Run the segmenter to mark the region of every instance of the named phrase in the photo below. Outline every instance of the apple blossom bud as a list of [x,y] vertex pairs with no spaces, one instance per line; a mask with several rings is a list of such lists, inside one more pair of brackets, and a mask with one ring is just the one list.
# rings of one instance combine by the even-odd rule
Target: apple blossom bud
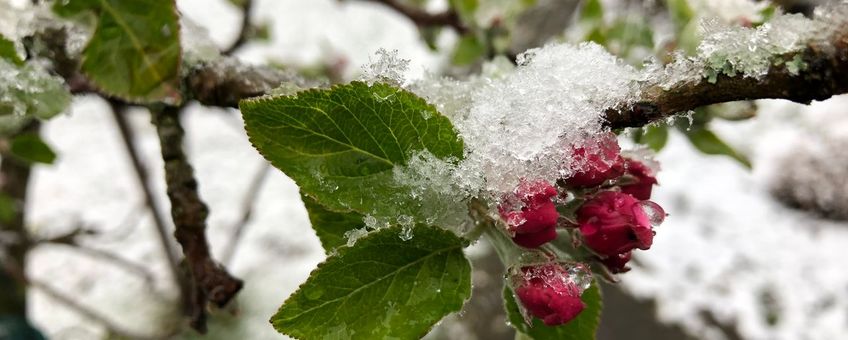
[[654,172],[651,168],[641,162],[631,159],[626,159],[625,164],[626,174],[635,178],[636,182],[631,184],[623,185],[620,187],[622,192],[629,194],[640,200],[647,200],[650,198],[653,186],[657,184]]
[[521,267],[520,271],[513,272],[511,279],[516,297],[523,307],[526,315],[540,318],[547,326],[554,326],[569,322],[582,312],[586,306],[580,298],[581,295],[591,281],[591,277],[583,264],[571,265],[557,263],[544,264]]
[[604,191],[591,198],[577,210],[577,219],[580,232],[586,245],[598,254],[605,256],[612,256],[627,252],[633,249],[650,249],[654,234],[649,216],[645,212],[639,200],[628,194],[614,191]]
[[627,272],[631,269],[625,265],[631,260],[632,255],[632,251],[626,252],[611,256],[601,260],[601,263],[611,272],[615,274]]
[[508,231],[513,235],[513,240],[518,244],[524,247],[533,248],[537,247],[556,238],[556,227],[559,214],[551,198],[557,194],[557,190],[547,182],[543,181],[528,182],[523,180],[511,197],[507,197],[499,206],[499,213],[506,223]]
[[624,161],[620,154],[620,148],[614,133],[610,132],[588,140],[586,145],[573,148],[572,153],[576,172],[569,177],[565,179],[565,183],[571,187],[578,188],[583,188],[594,187],[603,184],[605,181],[619,177],[624,173]]

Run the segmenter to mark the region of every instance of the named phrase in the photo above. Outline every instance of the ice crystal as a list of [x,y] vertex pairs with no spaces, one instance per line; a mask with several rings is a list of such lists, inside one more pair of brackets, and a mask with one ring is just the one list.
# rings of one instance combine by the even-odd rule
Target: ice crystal
[[399,58],[397,50],[388,51],[380,47],[375,53],[378,59],[374,60],[369,59],[369,63],[363,66],[363,74],[360,79],[370,84],[378,81],[387,83],[398,86],[405,84],[405,75],[410,61],[405,59]]
[[551,45],[527,51],[519,56],[519,65],[513,72],[484,84],[472,94],[471,104],[465,116],[454,117],[454,123],[465,141],[467,154],[460,171],[466,186],[485,182],[483,190],[495,192],[510,192],[521,178],[553,181],[570,173],[570,146],[601,132],[602,115],[605,109],[627,102],[637,93],[633,81],[638,78],[636,71],[605,51],[602,47],[591,42],[575,46],[566,44]]
[[70,104],[71,96],[64,87],[62,78],[51,75],[36,64],[30,62],[20,67],[8,62],[4,59],[0,59],[0,79],[8,80],[0,82],[0,134],[12,132],[29,119],[33,118],[49,119],[62,111]]
[[704,33],[704,39],[698,47],[698,57],[705,61],[707,69],[707,75],[714,83],[716,75],[721,74],[733,76],[739,73],[747,77],[759,78],[766,74],[777,56],[801,49],[820,29],[818,22],[806,18],[799,14],[777,15],[770,21],[756,28],[750,28],[737,25],[730,25],[723,23],[716,19],[707,19],[702,22],[702,29]]

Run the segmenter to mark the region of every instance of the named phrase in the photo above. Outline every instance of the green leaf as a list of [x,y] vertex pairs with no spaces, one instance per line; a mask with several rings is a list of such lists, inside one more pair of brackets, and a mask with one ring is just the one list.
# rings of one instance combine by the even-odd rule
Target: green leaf
[[402,228],[392,227],[381,229],[361,238],[351,247],[342,247],[314,270],[307,281],[291,296],[271,319],[273,326],[280,332],[295,338],[306,339],[417,339],[426,334],[436,322],[449,313],[458,311],[471,294],[471,266],[463,253],[463,240],[442,228],[419,226],[414,228],[414,238],[405,242],[398,237]]
[[0,192],[0,222],[4,223],[10,223],[14,217],[17,209],[15,201],[10,197],[4,193]]
[[463,22],[470,24],[474,22],[474,15],[476,11],[479,6],[479,0],[449,0],[449,3],[454,10],[458,13]]
[[732,147],[727,144],[711,131],[706,128],[692,128],[691,130],[685,131],[686,135],[693,146],[704,154],[715,155],[724,155],[733,158],[747,168],[750,169],[752,166],[749,160],[743,155],[734,150]]
[[34,118],[49,119],[63,111],[70,103],[72,96],[65,87],[63,79],[52,75],[36,64],[29,63],[19,66],[0,58],[0,75],[7,79],[12,79],[16,81],[0,81],[0,136],[8,136],[17,131]]
[[653,125],[644,127],[639,130],[634,137],[636,142],[647,146],[653,150],[658,152],[666,145],[668,138],[668,127],[665,125]]
[[454,64],[462,66],[472,64],[483,56],[486,52],[486,47],[473,33],[465,35],[459,40],[453,53],[452,60]]
[[159,102],[178,103],[181,99],[179,91],[179,69],[181,56],[179,36],[179,22],[174,2],[159,0],[69,0],[55,2],[54,11],[61,16],[80,16],[94,14],[98,19],[95,31],[83,53],[82,71],[95,85],[105,92],[131,101],[144,103]]
[[653,47],[653,32],[651,26],[643,22],[635,20],[616,20],[609,28],[606,33],[606,40],[617,41],[621,43],[626,50],[635,46]]
[[604,10],[600,0],[586,0],[583,5],[580,16],[580,21],[588,23],[597,24],[601,23],[603,19]]
[[403,214],[422,218],[420,203],[412,197],[410,187],[394,180],[393,170],[406,164],[416,153],[427,152],[442,160],[457,160],[463,156],[463,144],[449,120],[420,98],[408,91],[379,83],[370,86],[360,81],[327,89],[312,89],[289,96],[264,97],[240,101],[240,107],[244,117],[246,131],[255,148],[275,166],[297,182],[303,192],[333,211],[352,211],[383,216],[399,216]]
[[602,308],[602,300],[600,290],[596,280],[583,294],[581,298],[587,306],[576,318],[563,325],[551,327],[545,325],[539,318],[533,318],[532,325],[528,325],[525,321],[520,311],[513,294],[512,289],[504,286],[503,295],[505,307],[510,324],[519,332],[533,339],[540,340],[554,339],[557,340],[591,340],[596,338],[596,333],[600,320],[600,316]]
[[694,16],[694,12],[690,6],[687,0],[667,0],[666,4],[673,21],[679,29],[680,29],[686,25],[691,21]]
[[16,65],[21,66],[24,62],[19,55],[15,47],[14,42],[8,39],[1,34],[0,35],[0,58],[5,59],[10,62]]
[[303,201],[313,228],[320,240],[323,247],[328,254],[333,252],[337,248],[348,243],[345,233],[353,229],[357,229],[364,228],[363,215],[353,212],[337,212],[331,211],[321,205],[313,199],[305,195],[301,195]]
[[11,154],[21,159],[31,163],[40,163],[51,164],[56,160],[56,155],[52,148],[43,141],[37,134],[31,133],[26,133],[15,136],[11,141],[11,146],[10,148]]

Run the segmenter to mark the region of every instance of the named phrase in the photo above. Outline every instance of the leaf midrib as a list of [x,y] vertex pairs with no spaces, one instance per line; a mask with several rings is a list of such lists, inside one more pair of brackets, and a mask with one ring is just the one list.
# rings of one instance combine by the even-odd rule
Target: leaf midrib
[[313,311],[340,300],[345,300],[360,291],[378,283],[393,275],[397,275],[399,272],[441,253],[461,248],[461,245],[454,245],[452,246],[440,249],[429,254],[405,265],[397,268],[397,269],[385,275],[362,286],[351,291],[347,294],[343,296],[329,300],[321,304],[303,311],[294,316],[287,318],[282,318],[277,321],[284,322],[293,320]]
[[164,77],[160,75],[155,66],[144,51],[144,49],[136,35],[132,31],[122,17],[120,17],[113,7],[105,0],[99,0],[103,9],[104,9],[114,18],[116,23],[126,32],[133,47],[138,51],[147,67],[149,68],[156,79],[156,81],[160,82],[164,81]]

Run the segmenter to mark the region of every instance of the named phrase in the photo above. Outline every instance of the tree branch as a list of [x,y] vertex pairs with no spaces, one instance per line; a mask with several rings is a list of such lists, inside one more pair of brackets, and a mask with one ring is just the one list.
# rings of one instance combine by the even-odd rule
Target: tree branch
[[260,169],[254,176],[248,187],[245,191],[246,193],[242,205],[242,213],[241,217],[234,225],[231,229],[232,233],[227,246],[221,258],[224,264],[230,263],[238,247],[245,229],[249,222],[256,202],[258,198],[262,185],[263,185],[271,167],[269,163],[263,163]]
[[226,269],[214,261],[211,257],[205,233],[208,208],[200,199],[197,189],[198,185],[194,175],[194,171],[183,150],[184,131],[179,119],[180,107],[165,107],[160,111],[152,110],[153,122],[157,129],[160,141],[162,157],[165,164],[165,171],[168,196],[171,202],[171,214],[176,227],[175,236],[183,248],[188,268],[192,278],[193,302],[191,326],[203,334],[206,330],[206,303],[211,302],[220,307],[226,305],[243,286],[242,281],[231,276]]
[[170,239],[167,224],[163,213],[157,205],[148,173],[135,146],[135,136],[125,117],[126,111],[126,106],[113,100],[109,100],[114,119],[119,130],[125,147],[133,168],[139,185],[144,195],[145,203],[152,216],[162,250],[166,256],[171,274],[178,286],[180,291],[180,298],[186,307],[190,293],[187,279],[179,269],[179,261]]
[[808,105],[813,100],[823,100],[839,94],[848,93],[848,27],[842,27],[828,39],[810,42],[803,50],[779,56],[781,60],[792,60],[798,56],[806,67],[794,75],[787,67],[787,63],[771,66],[767,73],[761,79],[745,77],[741,74],[733,76],[721,75],[712,83],[696,74],[690,76],[696,82],[681,82],[667,89],[657,84],[648,84],[642,90],[640,99],[634,104],[622,109],[609,109],[606,113],[606,125],[612,128],[637,127],[706,105],[739,100],[768,99],[784,99]]
[[467,32],[468,28],[464,24],[456,11],[452,9],[439,13],[430,13],[419,8],[402,3],[396,0],[365,0],[380,3],[394,10],[400,14],[408,18],[418,26],[423,27],[445,26],[453,29],[460,34]]
[[260,66],[246,65],[232,58],[225,57],[218,60],[203,62],[193,67],[188,73],[184,81],[186,89],[192,98],[204,105],[237,108],[239,100],[263,95],[284,83],[291,83],[298,85],[308,86],[305,81],[293,73],[267,66]]
[[242,1],[240,5],[242,13],[242,25],[237,38],[230,46],[221,52],[224,55],[230,55],[244,45],[249,40],[250,36],[253,32],[254,28],[252,25],[250,18],[253,5],[253,0],[240,0]]
[[[0,243],[0,268],[5,269],[8,275],[13,277],[17,274],[9,270],[17,264],[26,262],[26,257],[32,245],[32,241],[25,225],[26,202],[31,170],[30,165],[16,158],[7,150],[0,150],[0,193],[12,202],[12,217],[7,221],[0,220],[0,232],[8,233],[11,237],[7,244]],[[8,314],[27,317],[26,287],[7,280],[2,280],[0,286],[3,290],[0,299],[0,315]],[[34,119],[18,133],[38,133],[40,129],[40,122]]]

